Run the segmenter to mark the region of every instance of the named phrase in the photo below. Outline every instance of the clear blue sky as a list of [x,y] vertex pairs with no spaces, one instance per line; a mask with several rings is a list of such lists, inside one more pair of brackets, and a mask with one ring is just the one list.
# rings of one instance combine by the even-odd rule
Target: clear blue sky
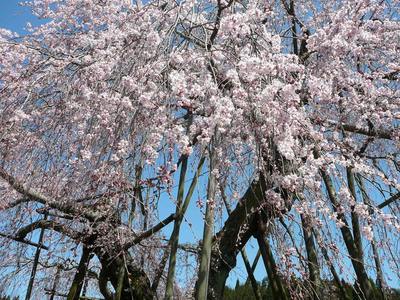
[[17,4],[21,1],[11,0],[0,0],[0,27],[9,29],[16,32],[23,33],[26,22],[36,23],[38,19],[31,15],[29,9],[26,7],[22,7]]

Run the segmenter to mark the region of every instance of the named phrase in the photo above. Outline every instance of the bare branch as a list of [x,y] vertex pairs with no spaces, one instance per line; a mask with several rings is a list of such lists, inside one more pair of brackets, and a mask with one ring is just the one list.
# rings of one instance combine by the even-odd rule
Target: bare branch
[[80,234],[77,232],[70,229],[63,225],[51,220],[39,220],[19,229],[16,234],[17,238],[21,239],[22,240],[31,232],[39,228],[50,229],[56,231],[65,235],[75,240],[79,238]]
[[7,234],[1,233],[0,232],[0,236],[6,238],[22,243],[33,246],[37,248],[40,248],[46,250],[50,249],[48,247],[41,244],[36,243],[25,239],[21,239],[20,237]]
[[389,205],[393,202],[399,199],[400,199],[400,192],[392,196],[377,206],[380,210],[381,209]]
[[144,239],[149,237],[155,233],[159,231],[164,227],[166,226],[174,220],[176,219],[176,214],[171,214],[166,218],[150,229],[144,232],[140,235],[127,244],[126,244],[124,248],[127,249],[140,242]]

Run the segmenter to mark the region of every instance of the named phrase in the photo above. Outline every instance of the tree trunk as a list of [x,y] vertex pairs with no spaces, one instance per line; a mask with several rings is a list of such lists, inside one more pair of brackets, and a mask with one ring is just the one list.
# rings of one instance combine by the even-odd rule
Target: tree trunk
[[216,191],[216,179],[213,170],[215,166],[215,156],[214,151],[212,148],[210,151],[210,158],[209,168],[210,172],[208,180],[206,211],[204,223],[204,228],[203,239],[200,262],[199,270],[199,274],[196,289],[196,295],[195,299],[200,300],[207,299],[208,282],[209,278],[210,268],[211,255],[212,251],[212,242],[214,227],[214,207]]
[[90,259],[90,252],[88,248],[84,246],[83,246],[81,258],[75,275],[71,286],[67,297],[67,300],[79,300],[79,299],[83,285],[86,272]]
[[312,229],[310,223],[307,219],[307,217],[302,214],[301,215],[302,227],[307,255],[308,263],[309,277],[311,284],[313,296],[314,299],[320,299],[320,293],[319,291],[320,287],[320,275],[318,259],[314,239],[312,233]]
[[[29,282],[26,294],[25,300],[29,300],[31,296],[32,291],[35,278],[38,264],[39,264],[39,260],[41,251],[41,247],[40,246],[42,245],[44,236],[45,230],[43,227],[40,232],[37,249],[36,250],[33,264]],[[44,219],[45,220],[47,220],[47,214],[45,214]]]
[[[217,300],[222,299],[226,281],[230,272],[236,265],[236,256],[254,233],[254,227],[255,213],[247,213],[257,206],[263,197],[263,192],[265,188],[263,177],[261,176],[260,180],[253,182],[235,208],[230,214],[223,227],[217,234],[213,243],[213,249],[211,258],[207,297],[208,300]],[[248,230],[242,230],[243,226],[248,226]]]
[[[207,300],[218,300],[222,299],[226,280],[229,276],[229,272],[236,266],[236,257],[240,250],[245,246],[247,242],[257,231],[257,210],[265,199],[265,191],[273,187],[271,182],[268,181],[268,173],[273,171],[280,170],[282,174],[286,174],[294,172],[294,167],[293,163],[286,160],[281,156],[271,141],[270,150],[264,150],[275,154],[272,158],[266,156],[265,162],[264,171],[259,174],[259,179],[252,182],[239,202],[236,207],[228,217],[224,224],[223,228],[217,233],[213,243],[213,250],[211,259],[208,294]],[[265,222],[274,217],[273,213],[263,216]],[[286,211],[290,210],[292,202],[292,197],[286,204]],[[281,192],[287,201],[289,197],[285,190]]]
[[326,187],[327,188],[328,196],[332,204],[334,211],[338,213],[338,217],[345,225],[340,228],[346,247],[350,255],[352,264],[355,271],[357,277],[357,281],[360,286],[363,295],[361,296],[365,299],[373,299],[373,290],[366,271],[363,262],[355,242],[344,214],[338,211],[339,203],[336,198],[336,193],[331,179],[327,173],[323,171],[321,171],[322,176]]
[[[145,272],[141,269],[135,266],[128,252],[118,256],[105,253],[101,253],[101,250],[97,250],[96,253],[101,263],[102,267],[99,278],[99,287],[101,292],[106,300],[116,297],[107,288],[107,283],[110,282],[115,290],[120,290],[120,300],[153,300],[154,295],[151,289],[150,281]],[[121,282],[121,268],[125,268],[122,287],[118,288],[118,282]]]
[[269,283],[272,290],[273,298],[279,300],[284,300],[289,299],[287,292],[284,286],[278,273],[277,268],[270,245],[269,244],[268,240],[266,240],[266,224],[262,220],[260,216],[257,221],[258,229],[256,234],[255,234],[263,260],[268,276]]
[[176,210],[177,217],[174,223],[173,231],[170,238],[171,248],[169,260],[169,265],[167,279],[165,297],[166,300],[172,300],[173,298],[174,284],[175,276],[176,258],[179,240],[180,228],[183,216],[180,214],[181,210],[182,203],[184,195],[184,189],[187,167],[188,159],[186,155],[182,161],[181,171],[180,175],[178,191],[177,199]]
[[[247,282],[250,281],[253,290],[254,296],[256,300],[261,300],[262,298],[257,280],[254,276],[254,271],[251,265],[244,247],[240,251],[246,270],[248,275]],[[222,186],[220,184],[220,189],[222,198],[226,208],[228,215],[228,217],[231,213],[231,208],[226,198],[225,192]],[[258,250],[257,256],[259,257],[259,252]]]

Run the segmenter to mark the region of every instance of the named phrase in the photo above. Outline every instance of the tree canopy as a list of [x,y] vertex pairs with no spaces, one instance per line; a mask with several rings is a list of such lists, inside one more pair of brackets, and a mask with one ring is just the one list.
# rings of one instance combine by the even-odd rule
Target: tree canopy
[[[64,296],[71,300],[87,294],[108,299],[222,299],[227,278],[236,265],[238,255],[242,256],[255,299],[261,299],[260,286],[254,277],[254,268],[246,255],[246,245],[252,237],[257,243],[273,299],[320,299],[325,292],[323,280],[332,280],[343,299],[348,299],[345,285],[349,283],[358,299],[374,299],[376,292],[384,299],[387,288],[399,283],[400,183],[399,153],[400,137],[400,44],[399,1],[363,0],[263,0],[132,1],[122,0],[36,0],[25,3],[43,23],[36,26],[28,24],[24,36],[0,28],[0,247],[2,279],[13,284],[27,285],[21,278],[32,278],[29,285],[37,295]],[[188,244],[180,241],[182,224],[186,222],[204,226],[203,237]],[[189,220],[188,209],[195,201],[202,216],[196,220]],[[184,272],[185,280],[176,274]]]

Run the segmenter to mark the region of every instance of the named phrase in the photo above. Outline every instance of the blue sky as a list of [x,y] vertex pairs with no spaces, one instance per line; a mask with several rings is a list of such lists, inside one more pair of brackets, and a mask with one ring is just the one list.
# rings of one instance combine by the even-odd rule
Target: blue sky
[[23,33],[26,22],[36,23],[38,19],[31,15],[29,9],[26,7],[22,7],[17,4],[21,1],[11,0],[0,0],[0,27],[9,29],[16,32]]

